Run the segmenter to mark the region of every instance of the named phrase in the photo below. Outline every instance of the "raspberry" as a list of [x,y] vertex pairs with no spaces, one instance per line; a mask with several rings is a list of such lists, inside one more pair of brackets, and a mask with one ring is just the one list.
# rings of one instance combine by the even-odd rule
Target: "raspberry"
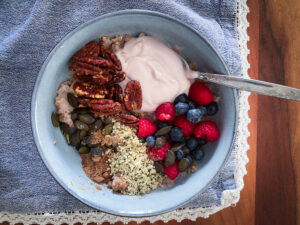
[[175,116],[175,112],[174,105],[172,102],[167,102],[163,103],[159,106],[157,108],[155,112],[156,117],[160,120],[163,121],[170,121],[174,120]]
[[145,118],[140,118],[139,121],[139,126],[138,137],[142,137],[145,138],[145,137],[153,135],[156,131],[157,129],[156,124],[149,120]]
[[174,180],[179,174],[178,166],[178,162],[177,160],[174,164],[168,167],[164,167],[164,171],[167,176],[172,180]]
[[197,138],[202,138],[209,142],[213,142],[219,139],[220,135],[219,131],[215,122],[211,121],[203,121],[196,125],[196,126],[193,132],[194,136]]
[[187,120],[186,115],[182,115],[178,117],[177,117],[174,122],[174,125],[180,128],[181,128],[181,129],[183,133],[184,137],[188,137],[192,134],[195,124],[194,124]]
[[214,98],[212,93],[211,92],[208,87],[206,87],[204,83],[198,81],[192,84],[189,90],[189,94],[188,95],[189,99],[195,102],[196,104],[201,105],[206,105],[212,102]]
[[155,148],[155,146],[151,147],[148,146],[147,149],[146,153],[148,154],[148,157],[154,161],[157,161],[164,160],[165,157],[168,150],[170,149],[171,145],[169,141],[166,141],[165,145],[164,146],[159,148]]

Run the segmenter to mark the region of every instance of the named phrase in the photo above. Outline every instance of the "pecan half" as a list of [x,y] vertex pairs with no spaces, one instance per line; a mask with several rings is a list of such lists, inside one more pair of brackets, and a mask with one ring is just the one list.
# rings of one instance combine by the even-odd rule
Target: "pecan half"
[[108,87],[108,93],[106,97],[108,99],[112,99],[110,100],[114,99],[115,93],[115,85],[112,85]]
[[108,74],[107,75],[105,74],[106,75],[102,74],[96,74],[98,75],[93,75],[92,80],[92,82],[98,85],[102,85],[106,84],[112,79],[112,75]]
[[80,73],[75,73],[73,76],[74,79],[77,79],[83,81],[88,82],[92,80],[92,76],[87,76]]
[[117,103],[118,101],[123,107],[124,105],[124,100],[123,91],[120,85],[118,84],[113,85],[115,86],[114,99]]
[[141,109],[142,105],[142,91],[141,86],[139,82],[135,80],[132,80],[127,83],[125,90],[125,95],[124,100],[125,106],[128,110],[133,111],[131,110]]
[[90,110],[92,112],[96,115],[94,116],[109,115],[114,115],[119,113],[122,111],[122,107],[121,104],[112,100],[106,99],[100,99],[94,100],[96,99],[92,100],[91,100],[89,104]]
[[119,71],[123,70],[122,69],[121,63],[120,61],[114,53],[103,45],[101,45],[100,48],[100,55],[105,58],[111,61],[114,66],[115,69]]
[[139,119],[136,117],[135,116],[123,113],[121,113],[117,118],[122,124],[133,127],[137,128],[139,125]]
[[94,57],[98,56],[100,52],[100,48],[99,44],[95,41],[91,41],[84,46],[78,51],[75,53],[71,59],[71,61],[75,61],[79,59],[79,58],[86,57]]
[[125,80],[126,76],[126,73],[125,72],[122,72],[114,74],[112,78],[109,82],[108,84],[113,84],[118,83],[124,80]]
[[103,99],[108,92],[106,87],[94,85],[89,83],[83,82],[75,82],[73,86],[73,88],[76,94],[80,96],[83,96],[89,98]]
[[71,71],[75,71],[83,75],[95,75],[101,73],[106,73],[107,69],[105,68],[101,68],[97,66],[87,63],[76,61],[74,63],[74,61],[70,63],[69,68]]
[[105,67],[114,68],[114,66],[112,62],[111,61],[101,57],[81,57],[83,58],[79,58],[76,60],[80,62],[92,64],[100,67]]

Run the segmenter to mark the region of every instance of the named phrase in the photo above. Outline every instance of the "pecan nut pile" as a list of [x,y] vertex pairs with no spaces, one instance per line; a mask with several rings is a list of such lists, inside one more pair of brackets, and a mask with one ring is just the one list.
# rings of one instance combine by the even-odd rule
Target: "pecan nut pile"
[[132,115],[125,114],[124,111],[126,109],[130,111],[141,109],[142,103],[142,93],[140,83],[137,81],[129,81],[126,86],[124,95],[121,87],[118,83],[126,79],[126,74],[122,70],[122,66],[120,61],[111,49],[111,48],[99,43],[95,41],[91,41],[74,54],[69,63],[69,69],[75,72],[73,78],[77,80],[73,85],[73,88],[77,96],[78,108],[89,108],[92,113],[96,116],[111,115],[115,116],[120,122],[126,125],[134,127],[138,127],[138,118]]

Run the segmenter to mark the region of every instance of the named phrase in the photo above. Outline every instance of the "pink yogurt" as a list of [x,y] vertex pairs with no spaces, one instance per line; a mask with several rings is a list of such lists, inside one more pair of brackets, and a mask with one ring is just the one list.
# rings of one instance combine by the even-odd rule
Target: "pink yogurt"
[[176,96],[182,93],[187,93],[191,84],[196,77],[196,73],[185,67],[182,61],[183,60],[175,51],[170,48],[161,40],[152,36],[142,36],[144,37],[133,38],[125,44],[124,48],[115,53],[121,62],[123,70],[127,75],[127,77],[121,84],[123,91],[128,81],[132,80],[136,80],[140,82],[142,89],[142,95],[143,101],[141,111],[153,112],[162,102],[173,101]]

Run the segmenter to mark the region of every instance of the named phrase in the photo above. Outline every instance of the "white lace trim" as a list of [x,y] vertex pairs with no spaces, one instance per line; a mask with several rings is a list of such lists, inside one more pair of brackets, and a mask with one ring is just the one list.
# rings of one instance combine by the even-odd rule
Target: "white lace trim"
[[[234,206],[238,201],[240,197],[240,192],[244,186],[243,176],[247,173],[246,166],[248,162],[247,151],[249,147],[247,140],[250,134],[248,130],[248,126],[250,119],[248,115],[249,108],[248,98],[250,93],[240,91],[239,106],[238,125],[235,145],[237,150],[236,161],[236,167],[234,175],[236,183],[236,190],[227,190],[222,193],[221,205],[203,208],[191,208],[179,209],[157,216],[137,218],[121,217],[98,211],[90,211],[86,212],[80,211],[73,212],[55,213],[27,214],[12,214],[4,212],[0,212],[0,222],[4,221],[8,221],[12,224],[18,223],[29,224],[39,224],[43,225],[48,224],[63,224],[61,223],[73,224],[77,222],[84,224],[95,222],[99,223],[108,222],[114,223],[120,221],[126,224],[131,221],[135,221],[139,223],[146,220],[153,222],[160,220],[167,222],[174,219],[179,222],[185,219],[187,219],[195,221],[198,217],[202,217],[206,218],[210,215],[230,206]],[[246,3],[247,0],[237,0],[237,15],[236,19],[239,43],[241,50],[242,72],[243,77],[248,78],[248,70],[250,66],[247,59],[249,52],[247,45],[249,38],[247,31],[249,24],[247,20],[247,16],[249,9]]]

